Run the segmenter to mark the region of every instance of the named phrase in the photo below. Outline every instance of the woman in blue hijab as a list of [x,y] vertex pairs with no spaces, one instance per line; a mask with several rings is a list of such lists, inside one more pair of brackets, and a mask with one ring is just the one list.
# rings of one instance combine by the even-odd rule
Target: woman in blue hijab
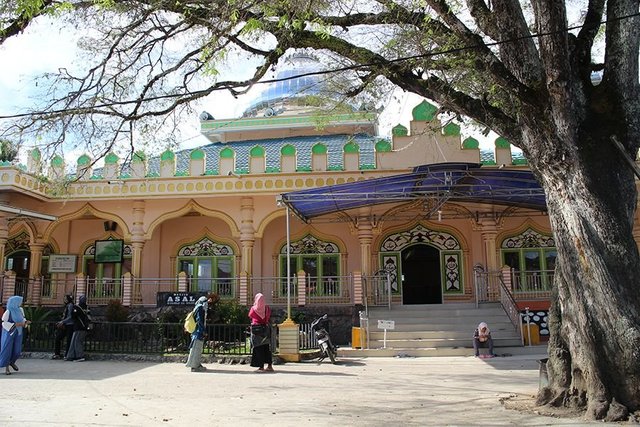
[[203,350],[206,331],[206,320],[208,305],[211,299],[205,296],[201,296],[197,301],[193,310],[194,316],[196,323],[196,328],[191,335],[190,351],[186,365],[186,367],[191,368],[191,372],[199,372],[206,371],[206,369],[201,363],[201,359]]
[[23,328],[30,323],[24,316],[24,313],[21,307],[23,300],[23,296],[13,296],[8,299],[5,312],[2,316],[2,332],[0,344],[0,367],[4,367],[6,376],[11,374],[9,366],[18,372],[18,367],[15,363],[21,354],[23,335]]

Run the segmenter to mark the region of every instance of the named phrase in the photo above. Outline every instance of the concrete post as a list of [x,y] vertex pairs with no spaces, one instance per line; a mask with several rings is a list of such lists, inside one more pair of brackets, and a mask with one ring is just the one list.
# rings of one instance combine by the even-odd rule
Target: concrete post
[[187,274],[183,271],[181,271],[178,275],[178,292],[188,292]]
[[81,273],[76,275],[76,285],[75,294],[76,302],[80,301],[79,300],[79,296],[84,295],[88,298],[86,299],[89,300],[89,295],[87,295],[88,291],[87,286],[86,276]]
[[298,304],[300,306],[306,306],[306,274],[304,270],[300,270],[297,274],[297,278]]
[[352,300],[354,305],[360,305],[364,304],[363,293],[363,288],[362,273],[359,271],[353,271],[353,293]]
[[4,273],[2,303],[6,305],[6,303],[10,297],[15,295],[15,283],[16,275],[14,271],[9,270]]
[[123,275],[122,288],[122,302],[123,306],[128,307],[132,306],[133,297],[132,299],[133,293],[133,277],[131,273],[127,272]]
[[239,304],[248,306],[251,305],[250,303],[249,276],[246,272],[241,272],[239,276],[239,280],[240,280],[239,284],[238,299]]
[[299,346],[299,325],[294,322],[290,319],[287,319],[279,325],[279,344],[278,353],[279,357],[286,361],[292,362],[296,362],[300,361]]

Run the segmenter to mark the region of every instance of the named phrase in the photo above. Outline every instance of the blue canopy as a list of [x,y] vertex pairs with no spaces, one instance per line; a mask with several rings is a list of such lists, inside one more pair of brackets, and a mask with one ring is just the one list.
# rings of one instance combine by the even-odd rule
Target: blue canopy
[[306,221],[319,216],[365,206],[396,202],[408,202],[418,199],[434,199],[441,205],[448,201],[485,203],[520,207],[546,211],[545,194],[530,170],[512,170],[495,168],[483,169],[479,163],[440,163],[415,167],[411,173],[397,175],[286,193],[281,195],[282,201],[302,219]]

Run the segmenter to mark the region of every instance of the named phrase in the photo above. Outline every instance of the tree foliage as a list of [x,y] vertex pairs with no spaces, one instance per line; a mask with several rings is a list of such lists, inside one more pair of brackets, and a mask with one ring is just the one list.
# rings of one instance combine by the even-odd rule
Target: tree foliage
[[[0,42],[16,35],[43,14],[55,13],[87,31],[82,46],[92,52],[92,59],[84,69],[48,75],[56,90],[41,109],[3,126],[5,134],[37,135],[56,146],[64,143],[71,133],[108,151],[119,141],[129,139],[133,153],[134,136],[146,137],[187,110],[193,101],[224,89],[240,97],[296,49],[313,49],[335,73],[326,75],[348,83],[341,91],[347,96],[358,96],[386,84],[429,98],[440,105],[441,111],[469,117],[502,135],[523,151],[545,191],[558,249],[549,361],[550,385],[539,396],[540,403],[582,407],[594,418],[623,419],[629,410],[640,410],[640,308],[640,261],[633,235],[637,201],[636,183],[624,157],[636,158],[640,144],[640,95],[638,62],[640,31],[637,0],[590,0],[576,5],[581,13],[570,19],[569,0],[496,1],[470,0],[287,1],[117,0],[90,2],[72,0],[64,6],[44,0],[12,0],[0,9]],[[245,76],[239,69],[232,80],[221,77],[224,64],[239,59],[256,67]],[[590,78],[594,70],[601,73],[602,81],[595,85]],[[625,149],[618,150],[611,139],[619,140]]]

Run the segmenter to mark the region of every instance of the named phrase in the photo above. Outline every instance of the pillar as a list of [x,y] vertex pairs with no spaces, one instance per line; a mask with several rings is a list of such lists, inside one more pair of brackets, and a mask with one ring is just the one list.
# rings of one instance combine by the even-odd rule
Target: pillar
[[3,271],[6,266],[5,261],[5,247],[8,240],[8,221],[5,216],[1,216],[0,219],[0,263],[2,263],[0,266],[0,271]]
[[178,275],[178,292],[186,292],[188,291],[188,287],[187,274],[183,271],[181,271]]
[[241,257],[241,271],[246,273],[252,276],[252,267],[253,249],[255,241],[255,232],[253,220],[254,211],[253,198],[249,197],[243,197],[241,200],[241,222],[240,227]]
[[[306,306],[306,274],[304,270],[299,270],[296,277],[298,297],[298,306]],[[291,283],[292,288],[294,283]],[[293,288],[291,291],[293,292]]]
[[494,272],[500,270],[501,261],[499,260],[499,256],[496,239],[498,234],[499,226],[494,218],[481,218],[477,221],[477,225],[482,237],[483,246],[485,254],[486,266],[486,272]]
[[132,299],[133,293],[133,277],[131,273],[127,272],[123,275],[122,288],[122,305],[126,307],[132,306],[133,298]]
[[6,305],[6,303],[10,297],[15,295],[15,282],[16,274],[11,270],[9,270],[4,273],[3,289],[2,296],[2,303]]
[[353,303],[356,305],[364,305],[363,292],[363,288],[362,273],[359,271],[353,271]]
[[296,362],[300,361],[299,346],[299,325],[289,318],[279,325],[279,339],[278,356],[285,361]]
[[144,233],[144,224],[145,202],[138,200],[133,202],[133,222],[131,231],[132,235],[131,237],[132,259],[131,273],[134,278],[141,278],[142,258],[142,254],[145,242]]
[[87,286],[87,282],[86,277],[84,274],[80,273],[76,275],[76,294],[75,292],[76,303],[79,302],[79,297],[83,295],[87,296],[88,303],[90,303],[89,295],[87,295],[88,291]]
[[361,258],[360,262],[361,268],[361,273],[365,275],[371,275],[371,247],[373,239],[373,225],[371,219],[371,207],[365,207],[359,209],[357,225],[357,234],[360,245]]
[[247,305],[247,306],[251,305],[252,299],[250,299],[249,282],[249,275],[245,272],[241,272],[239,276],[239,290],[238,301],[240,305]]

